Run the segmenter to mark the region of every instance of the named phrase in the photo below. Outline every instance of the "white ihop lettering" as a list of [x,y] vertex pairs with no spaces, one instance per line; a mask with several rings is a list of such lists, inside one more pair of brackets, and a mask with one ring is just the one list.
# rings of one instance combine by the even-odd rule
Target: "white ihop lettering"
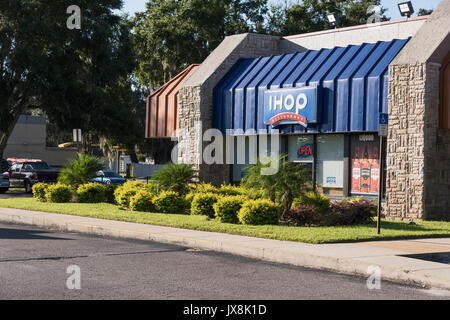
[[279,110],[285,109],[288,111],[292,110],[295,105],[296,114],[299,114],[299,111],[305,108],[308,104],[308,100],[306,94],[302,93],[296,97],[296,100],[292,94],[286,95],[283,101],[283,95],[275,96],[269,96],[269,111],[280,109]]

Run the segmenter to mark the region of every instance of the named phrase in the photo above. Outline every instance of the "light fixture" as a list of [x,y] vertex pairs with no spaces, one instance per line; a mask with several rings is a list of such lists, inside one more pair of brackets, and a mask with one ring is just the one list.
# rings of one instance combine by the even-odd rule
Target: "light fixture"
[[406,2],[398,3],[398,6],[401,16],[405,16],[408,18],[414,13],[414,9],[412,4],[411,1]]
[[336,28],[339,26],[340,22],[340,20],[338,14],[334,12],[327,14],[327,18],[330,24]]

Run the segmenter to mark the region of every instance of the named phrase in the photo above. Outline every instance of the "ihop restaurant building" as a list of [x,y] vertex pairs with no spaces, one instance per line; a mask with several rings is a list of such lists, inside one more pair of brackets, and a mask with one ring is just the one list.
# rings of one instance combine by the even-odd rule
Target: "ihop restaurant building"
[[[450,219],[450,0],[441,1],[433,15],[285,37],[278,37],[254,34],[243,34],[227,37],[219,46],[179,87],[177,113],[177,128],[188,132],[183,137],[188,147],[178,152],[179,160],[196,163],[203,179],[216,184],[238,182],[242,177],[244,164],[205,164],[199,160],[199,150],[208,144],[197,134],[199,122],[203,130],[214,128],[225,134],[238,136],[252,130],[256,132],[279,130],[281,151],[288,154],[288,160],[311,168],[313,185],[321,192],[332,197],[359,196],[377,196],[380,176],[380,155],[379,118],[382,113],[388,114],[388,131],[386,141],[386,152],[382,155],[385,171],[383,212],[390,219]],[[249,154],[249,144],[245,144],[245,153]]]

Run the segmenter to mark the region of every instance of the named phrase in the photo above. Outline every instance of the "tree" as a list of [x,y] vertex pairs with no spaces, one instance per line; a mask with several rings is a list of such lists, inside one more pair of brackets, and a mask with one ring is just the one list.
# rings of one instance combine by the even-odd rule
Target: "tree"
[[153,174],[151,178],[157,182],[164,190],[173,191],[177,192],[179,194],[183,195],[187,193],[189,189],[189,184],[192,183],[197,174],[197,170],[194,169],[192,165],[184,164],[175,164],[170,162],[164,166]]
[[103,169],[103,165],[97,158],[84,154],[78,154],[78,158],[70,161],[64,167],[61,171],[58,177],[58,182],[76,187],[80,185],[88,182],[95,177],[97,172]]
[[[130,36],[129,22],[112,12],[121,8],[122,0],[61,0],[57,1],[35,0],[3,0],[0,10],[0,157],[11,133],[20,115],[29,108],[39,107],[59,128],[66,129],[81,128],[85,132],[91,130],[102,135],[112,135],[118,139],[123,132],[111,126],[112,119],[126,119],[123,114],[124,106],[130,106],[129,101],[123,102],[130,89],[124,87],[134,67],[134,59]],[[69,6],[75,4],[81,8],[81,29],[68,29],[66,23],[70,15],[65,12]]]
[[252,165],[246,167],[246,173],[243,178],[242,185],[247,188],[262,192],[262,196],[283,205],[285,211],[289,210],[294,199],[302,195],[311,189],[311,186],[309,182],[311,179],[311,170],[301,167],[297,164],[286,161],[287,154],[283,154],[278,158],[279,168],[275,174],[263,174],[263,169],[271,166],[270,161],[262,161],[258,159],[256,164]]
[[249,32],[265,32],[264,23],[267,10],[267,0],[149,0],[145,12],[137,13],[134,22],[134,40],[138,63],[138,67],[135,74],[140,84],[146,87],[151,92],[192,63],[201,63],[220,43],[228,35]]
[[417,16],[424,16],[429,15],[433,13],[433,9],[428,9],[420,8],[418,11]]
[[[319,31],[332,28],[327,19],[327,14],[333,12],[337,13],[340,19],[340,27],[344,27],[363,24],[389,20],[384,14],[387,9],[380,7],[380,0],[348,0],[344,1],[330,0],[306,0],[301,3],[289,5],[287,4],[280,4],[272,6],[269,15],[268,29],[271,34],[284,36]],[[379,11],[375,10],[378,6]]]

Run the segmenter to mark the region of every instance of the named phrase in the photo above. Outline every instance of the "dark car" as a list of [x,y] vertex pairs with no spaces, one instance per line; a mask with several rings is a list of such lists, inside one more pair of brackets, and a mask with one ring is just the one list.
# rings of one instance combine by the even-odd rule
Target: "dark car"
[[4,159],[3,158],[0,162],[0,173],[4,173],[4,172],[8,171],[9,167],[10,169],[11,164],[10,162]]
[[106,170],[102,170],[97,172],[97,174],[95,178],[91,179],[92,182],[95,182],[104,184],[119,185],[124,184],[127,180],[115,172],[113,171]]
[[38,182],[42,182],[52,184],[57,182],[58,172],[50,167],[46,162],[42,161],[37,161],[35,162],[15,162],[9,169],[9,173],[10,187],[19,188],[25,188],[26,192],[31,193],[32,191],[32,186]]

